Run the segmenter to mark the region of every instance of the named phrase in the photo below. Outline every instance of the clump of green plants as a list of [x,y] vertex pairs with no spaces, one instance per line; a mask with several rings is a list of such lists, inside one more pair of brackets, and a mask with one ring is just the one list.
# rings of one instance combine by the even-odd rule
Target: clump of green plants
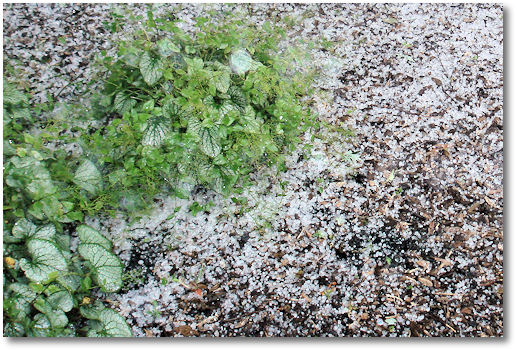
[[306,75],[296,72],[291,59],[279,55],[279,43],[284,33],[269,23],[257,27],[228,15],[221,23],[218,19],[196,18],[198,31],[189,34],[180,29],[176,22],[153,18],[150,12],[147,21],[131,40],[120,43],[116,57],[104,56],[101,62],[106,71],[102,95],[99,99],[103,117],[110,121],[92,135],[83,135],[83,143],[108,174],[108,186],[125,189],[120,194],[125,197],[131,189],[151,196],[166,188],[180,197],[188,198],[193,187],[199,184],[226,195],[240,188],[248,174],[262,163],[282,170],[285,150],[295,148],[301,133],[312,125],[308,110],[299,99],[308,92],[309,82]]
[[3,292],[4,336],[130,336],[131,332],[124,319],[113,310],[105,307],[101,300],[94,300],[92,293],[96,288],[109,293],[118,291],[122,284],[122,264],[112,252],[112,243],[100,233],[88,226],[80,225],[75,229],[80,241],[77,250],[71,251],[70,235],[63,227],[82,221],[84,215],[79,202],[93,198],[92,194],[98,186],[98,181],[86,161],[77,166],[67,155],[46,145],[53,136],[44,130],[34,134],[36,115],[25,94],[9,83],[4,83],[4,181],[3,185],[4,219],[3,227],[4,287]]
[[[121,211],[134,212],[144,208],[156,194],[164,191],[187,199],[195,186],[203,186],[225,195],[242,192],[251,171],[263,165],[274,166],[280,172],[284,167],[285,153],[300,143],[299,135],[315,124],[302,97],[309,93],[310,77],[296,68],[295,57],[279,48],[284,32],[268,23],[258,27],[223,12],[216,18],[196,18],[197,28],[192,34],[181,30],[176,20],[154,19],[150,11],[142,28],[134,33],[134,37],[120,44],[115,58],[104,54],[99,75],[104,87],[101,93],[89,95],[92,109],[79,109],[69,118],[56,117],[53,105],[31,105],[29,96],[4,78],[4,175],[3,179],[4,247],[4,336],[131,336],[131,331],[124,319],[94,296],[97,290],[112,294],[123,288],[124,268],[112,250],[112,243],[101,233],[84,224],[84,216]],[[209,205],[194,203],[189,208],[192,213],[208,209]],[[76,249],[71,247],[71,235],[76,235],[80,241]],[[80,147],[79,153],[66,151],[72,144]],[[117,15],[114,32],[122,19]]]

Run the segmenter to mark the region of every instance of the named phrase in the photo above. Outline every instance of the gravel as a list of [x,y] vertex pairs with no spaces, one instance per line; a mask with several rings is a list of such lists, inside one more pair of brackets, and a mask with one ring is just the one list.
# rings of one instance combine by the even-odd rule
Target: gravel
[[[237,5],[164,5],[154,8],[160,14],[171,10],[191,28],[192,18],[210,8],[247,12],[252,21],[281,20],[288,16],[301,19],[301,24],[284,25],[291,39],[317,40],[323,37],[336,43],[331,49],[317,48],[315,64],[324,72],[313,84],[319,88],[313,107],[323,121],[352,130],[356,136],[324,130],[314,135],[304,135],[304,144],[314,146],[310,157],[300,148],[288,157],[286,173],[277,174],[272,168],[255,171],[246,206],[199,188],[188,201],[160,195],[151,215],[140,218],[89,218],[87,222],[111,237],[131,279],[119,295],[101,295],[126,317],[136,336],[451,336],[458,337],[503,336],[503,6],[492,4],[383,4]],[[60,93],[59,99],[72,100],[78,93],[71,81],[86,81],[93,75],[92,58],[102,50],[114,50],[109,44],[130,32],[137,24],[124,22],[124,32],[112,33],[103,27],[112,9],[145,14],[145,6],[47,4],[4,4],[4,59],[13,63],[28,80],[35,101],[44,101],[47,93]],[[195,201],[215,205],[194,217],[186,208]]]

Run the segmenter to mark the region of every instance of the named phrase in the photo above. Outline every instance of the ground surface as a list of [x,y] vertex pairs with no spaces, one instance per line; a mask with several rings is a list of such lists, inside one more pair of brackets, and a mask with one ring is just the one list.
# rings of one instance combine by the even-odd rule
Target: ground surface
[[[290,38],[326,38],[337,43],[332,49],[318,50],[316,64],[323,68],[324,75],[313,83],[321,89],[314,107],[325,121],[352,129],[356,135],[348,141],[337,132],[317,136],[310,159],[298,151],[289,158],[288,170],[280,176],[265,170],[256,172],[246,208],[210,192],[197,191],[189,201],[161,196],[152,215],[132,224],[122,216],[116,219],[90,218],[89,222],[111,236],[118,252],[136,278],[121,294],[104,296],[127,318],[137,336],[503,336],[503,8],[496,5],[340,5],[268,5],[236,8],[251,13],[252,21],[279,20],[289,15],[303,21],[287,28]],[[107,39],[114,36],[103,27],[114,5],[17,5],[4,5],[4,60],[17,61],[36,98],[45,100],[45,92],[60,93],[61,99],[72,99],[78,92],[68,82],[91,77],[90,59],[102,49],[111,49]],[[191,18],[205,10],[202,6],[176,7],[176,15],[190,23]],[[186,207],[195,200],[201,203],[213,202],[216,206],[193,217]],[[177,206],[181,208],[172,219],[167,219]],[[135,26],[124,24],[124,32]],[[158,12],[166,12],[168,7],[159,7]]]

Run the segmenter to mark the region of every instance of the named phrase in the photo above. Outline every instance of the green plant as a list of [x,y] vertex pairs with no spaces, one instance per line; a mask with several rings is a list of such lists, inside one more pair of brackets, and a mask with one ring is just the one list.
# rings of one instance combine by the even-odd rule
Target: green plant
[[[131,336],[131,331],[123,318],[93,296],[96,289],[111,294],[131,282],[132,274],[124,274],[121,262],[112,252],[112,243],[98,231],[82,224],[84,216],[123,210],[139,214],[158,192],[167,191],[181,198],[188,198],[194,186],[206,186],[222,194],[243,193],[243,187],[251,183],[248,174],[262,165],[274,166],[278,171],[283,170],[285,153],[300,143],[299,134],[318,124],[301,98],[310,92],[310,75],[299,66],[300,56],[308,54],[295,47],[282,51],[278,45],[286,33],[267,22],[259,28],[228,13],[221,13],[225,18],[196,18],[198,31],[188,35],[172,21],[154,18],[149,11],[145,24],[130,40],[120,43],[116,58],[102,52],[100,79],[104,80],[104,88],[101,94],[90,94],[88,109],[60,102],[49,96],[49,103],[37,105],[30,104],[30,97],[4,78],[4,192],[4,335],[12,336]],[[126,19],[119,14],[113,14],[113,22],[104,24],[114,33]],[[194,202],[189,209],[194,214],[211,206]],[[71,249],[70,236],[74,231],[80,242],[76,249]],[[247,206],[246,197],[233,197],[236,204]],[[64,150],[71,145],[79,145],[79,153]],[[15,71],[8,66],[7,76]]]
[[106,186],[131,192],[146,193],[146,200],[166,188],[182,198],[188,198],[191,190],[196,185],[202,185],[226,195],[244,183],[247,175],[260,164],[276,165],[281,170],[283,166],[285,147],[294,148],[299,141],[298,135],[312,125],[307,108],[299,99],[309,91],[307,75],[295,71],[293,59],[277,55],[279,41],[284,33],[268,23],[259,29],[242,20],[228,15],[220,24],[216,19],[196,18],[199,31],[192,34],[185,33],[173,22],[162,19],[154,19],[149,12],[146,24],[131,40],[120,43],[117,57],[104,56],[101,62],[106,71],[103,95],[99,97],[104,113],[114,119],[91,135],[83,134],[82,143],[109,175]]
[[[100,289],[105,292],[116,292],[121,286],[122,263],[111,251],[112,243],[97,231],[81,224],[76,230],[80,243],[76,251],[71,250],[70,237],[63,225],[81,222],[84,214],[79,203],[95,199],[94,195],[101,186],[98,178],[86,161],[77,167],[65,153],[47,146],[50,141],[56,141],[51,130],[60,133],[55,125],[44,127],[35,132],[44,122],[35,118],[41,110],[29,105],[27,96],[10,85],[4,84],[4,233],[3,237],[4,247],[4,336],[56,336],[113,335],[130,336],[131,332],[124,319],[111,309],[104,308],[100,300],[95,301],[99,312],[94,318],[84,316],[83,311],[91,303],[93,290]],[[24,110],[21,117],[13,117],[20,108]]]
[[[70,235],[57,233],[55,226],[51,224],[38,226],[26,219],[19,219],[10,232],[4,232],[4,261],[6,262],[4,298],[4,336],[79,336],[83,335],[108,336],[112,335],[130,336],[131,332],[124,319],[111,309],[106,309],[100,301],[96,301],[96,309],[105,309],[93,318],[86,310],[90,309],[92,289],[99,288],[106,292],[115,292],[120,288],[122,281],[122,266],[119,260],[111,251],[111,242],[98,232],[90,227],[82,225],[77,228],[80,243],[77,250],[80,254],[70,251]],[[78,327],[83,321],[80,316],[89,319],[86,329]]]

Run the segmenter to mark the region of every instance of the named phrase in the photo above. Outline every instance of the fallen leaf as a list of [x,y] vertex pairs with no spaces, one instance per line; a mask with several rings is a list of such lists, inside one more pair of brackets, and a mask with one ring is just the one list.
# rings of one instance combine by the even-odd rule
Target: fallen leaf
[[430,78],[432,79],[434,83],[438,86],[441,86],[442,85],[442,81],[439,79],[434,77]]
[[433,284],[431,280],[421,277],[419,277],[418,280],[423,284],[428,287],[433,287]]
[[426,271],[430,267],[430,263],[427,261],[423,260],[419,260],[415,262],[417,263],[416,264],[421,267]]
[[183,326],[178,326],[174,328],[174,330],[184,336],[198,335],[199,334],[197,331],[193,330],[191,326],[187,325],[181,325]]
[[248,322],[248,318],[247,317],[243,319],[233,328],[237,329],[242,327],[246,325],[245,324]]
[[398,22],[396,18],[392,17],[388,17],[388,18],[383,19],[384,22],[390,24],[394,24]]
[[196,295],[201,296],[202,296],[202,290],[200,289],[196,289],[195,292]]
[[479,201],[475,202],[467,211],[469,213],[471,213],[475,211],[481,204],[481,202]]
[[484,199],[488,205],[489,205],[494,208],[496,208],[496,205],[494,201],[489,198],[490,197],[485,196]]

